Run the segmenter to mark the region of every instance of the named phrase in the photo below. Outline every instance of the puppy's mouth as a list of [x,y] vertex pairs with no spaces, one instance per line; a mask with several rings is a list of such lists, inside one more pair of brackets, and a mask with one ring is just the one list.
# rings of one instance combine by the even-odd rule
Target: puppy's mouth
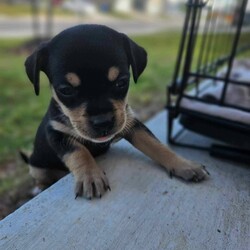
[[89,141],[96,143],[105,143],[110,141],[120,132],[118,131],[111,133],[110,133],[106,135],[97,135],[94,133],[95,134],[89,133],[85,132],[87,131],[82,131],[81,129],[77,129],[78,134],[83,138],[84,138]]
[[110,141],[118,134],[122,131],[125,125],[125,121],[124,120],[123,124],[118,124],[121,126],[115,126],[113,129],[100,132],[101,131],[96,130],[91,127],[88,126],[86,127],[81,126],[79,123],[73,123],[73,126],[78,134],[83,138],[89,141],[96,143],[105,143]]
[[93,142],[100,143],[108,142],[112,140],[115,136],[115,134],[107,136],[106,136],[94,138],[91,139]]
[[110,113],[102,115],[86,117],[72,121],[71,119],[71,122],[74,128],[78,135],[87,140],[96,143],[106,143],[112,141],[125,127],[127,119],[126,111],[123,109],[118,109],[117,108],[116,113]]

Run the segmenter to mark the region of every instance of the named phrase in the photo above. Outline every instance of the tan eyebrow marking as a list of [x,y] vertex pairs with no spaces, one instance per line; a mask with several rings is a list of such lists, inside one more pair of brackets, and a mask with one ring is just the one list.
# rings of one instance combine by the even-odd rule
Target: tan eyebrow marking
[[118,68],[114,66],[113,66],[109,68],[108,75],[108,80],[112,82],[116,80],[119,74],[120,73],[119,68]]
[[70,84],[74,87],[76,87],[80,85],[81,83],[81,82],[78,76],[77,75],[77,74],[70,72],[71,73],[67,73],[65,76],[65,77]]

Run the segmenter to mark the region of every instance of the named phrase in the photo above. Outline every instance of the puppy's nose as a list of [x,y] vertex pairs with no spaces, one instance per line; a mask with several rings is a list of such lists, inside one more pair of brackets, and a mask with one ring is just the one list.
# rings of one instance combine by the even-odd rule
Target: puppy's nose
[[107,114],[95,115],[90,117],[89,120],[91,124],[91,126],[95,129],[101,131],[108,131],[112,129],[114,125],[114,115],[111,113],[105,113]]

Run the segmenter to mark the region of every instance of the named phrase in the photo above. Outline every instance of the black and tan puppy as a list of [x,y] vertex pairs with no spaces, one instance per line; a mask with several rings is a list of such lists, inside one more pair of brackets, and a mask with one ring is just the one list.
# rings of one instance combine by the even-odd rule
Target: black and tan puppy
[[75,192],[76,196],[84,196],[88,198],[100,197],[110,188],[107,176],[93,158],[107,151],[111,143],[120,139],[124,138],[141,151],[166,168],[170,174],[192,181],[200,181],[207,177],[207,171],[200,165],[180,157],[161,144],[145,126],[135,118],[127,102],[127,96],[130,78],[129,70],[131,66],[135,83],[146,67],[147,61],[147,55],[144,49],[131,40],[125,35],[117,32],[107,27],[99,25],[81,25],[65,30],[50,41],[41,45],[32,55],[28,57],[25,63],[27,75],[34,86],[35,92],[39,95],[39,72],[43,71],[47,76],[50,82],[52,91],[52,98],[47,112],[38,129],[34,145],[34,150],[31,156],[25,160],[30,164],[30,172],[40,186],[44,187],[51,184],[66,174],[68,170],[72,172],[75,178],[76,184]]

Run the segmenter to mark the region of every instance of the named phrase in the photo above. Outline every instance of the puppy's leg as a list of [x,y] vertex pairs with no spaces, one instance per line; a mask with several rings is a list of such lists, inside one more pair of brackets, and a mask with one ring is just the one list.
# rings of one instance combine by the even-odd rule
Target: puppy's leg
[[94,159],[86,147],[77,141],[70,137],[56,130],[50,129],[48,132],[50,139],[49,139],[51,147],[54,149],[58,156],[64,163],[73,174],[75,178],[76,182],[75,189],[75,193],[76,197],[80,196],[84,196],[89,199],[95,196],[101,198],[107,189],[110,189],[108,180],[105,174],[97,165]]
[[41,191],[44,190],[66,175],[68,174],[68,172],[54,169],[40,168],[30,165],[29,166],[29,171],[31,176],[35,179],[36,185]]
[[135,119],[133,122],[132,128],[130,130],[131,132],[124,137],[134,146],[148,156],[166,168],[171,176],[174,175],[182,178],[185,180],[198,182],[206,178],[209,173],[206,170],[203,166],[194,162],[185,159],[177,155],[172,151],[160,142],[156,138],[142,123]]
[[85,197],[90,199],[94,196],[101,198],[107,189],[109,189],[109,183],[107,178],[105,174],[97,165],[94,159],[91,155],[87,148],[81,145],[82,144],[75,143],[75,150],[69,153],[67,153],[63,156],[63,160],[65,164],[70,170],[73,174],[75,178],[76,182],[75,191],[76,197],[84,195]]
[[[48,168],[44,162],[44,166],[41,166],[40,164],[40,158],[37,158],[37,155],[32,154],[28,154],[24,152],[20,151],[20,155],[22,159],[29,167],[29,172],[35,181],[36,185],[37,192],[35,193],[37,194],[44,190],[69,173],[68,172],[67,170],[62,170],[58,168]],[[54,165],[54,167],[59,167],[55,165]],[[40,166],[39,168],[38,165],[40,165]]]

